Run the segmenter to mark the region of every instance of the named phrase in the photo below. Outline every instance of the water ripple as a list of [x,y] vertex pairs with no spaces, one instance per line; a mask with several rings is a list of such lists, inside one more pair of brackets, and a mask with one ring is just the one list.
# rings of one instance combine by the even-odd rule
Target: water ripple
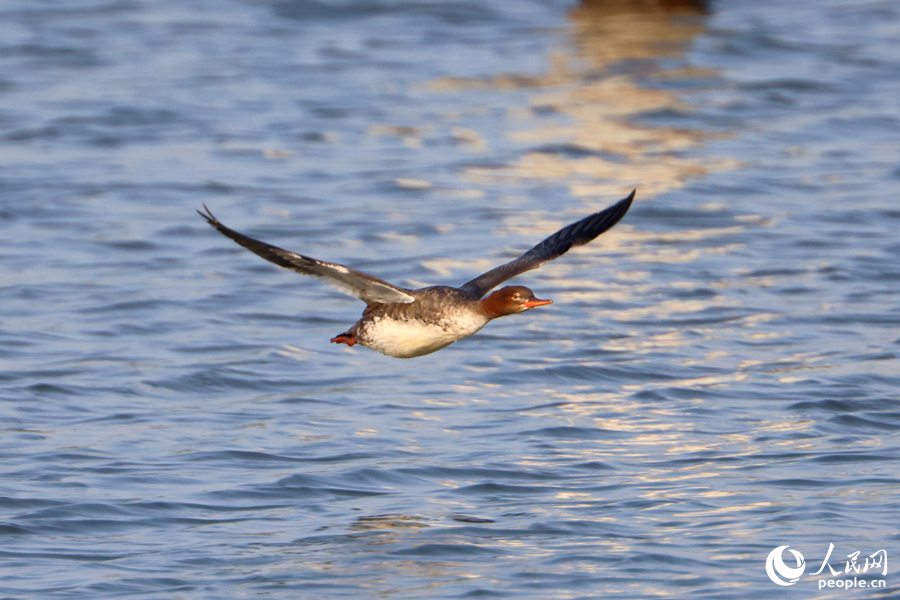
[[[846,597],[847,590],[817,586],[849,578],[811,575],[833,543],[832,567],[882,549],[895,558],[900,414],[897,263],[898,10],[886,3],[715,3],[710,9],[622,8],[612,3],[376,0],[195,3],[67,0],[38,7],[16,0],[0,8],[0,152],[5,152],[0,184],[0,528],[3,598],[395,597],[400,598],[695,598]],[[490,323],[481,333],[428,357],[405,362],[327,342],[357,320],[363,305],[315,282],[266,264],[209,229],[193,212],[204,203],[231,226],[283,247],[371,272],[401,286],[458,284],[518,254],[565,224],[606,206],[635,187],[638,201],[623,222],[599,239],[518,280],[555,305]],[[783,544],[803,552],[808,569],[796,586],[779,590],[765,575],[766,556]],[[889,584],[870,595],[892,594],[893,575],[864,577]]]

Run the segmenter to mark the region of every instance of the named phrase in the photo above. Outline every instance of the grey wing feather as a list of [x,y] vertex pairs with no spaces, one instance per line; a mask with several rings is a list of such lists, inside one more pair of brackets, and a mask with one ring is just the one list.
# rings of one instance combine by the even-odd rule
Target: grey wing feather
[[571,248],[584,245],[615,225],[627,212],[635,196],[635,190],[630,195],[608,208],[585,218],[562,229],[550,236],[516,259],[489,271],[464,284],[460,289],[469,296],[479,298],[501,283],[524,272],[535,269],[567,252]]
[[395,286],[369,274],[338,264],[325,262],[276,247],[248,237],[221,224],[204,204],[205,212],[196,211],[213,227],[222,234],[270,262],[302,274],[320,278],[340,291],[358,298],[369,304],[382,303],[413,303],[415,299],[408,290]]

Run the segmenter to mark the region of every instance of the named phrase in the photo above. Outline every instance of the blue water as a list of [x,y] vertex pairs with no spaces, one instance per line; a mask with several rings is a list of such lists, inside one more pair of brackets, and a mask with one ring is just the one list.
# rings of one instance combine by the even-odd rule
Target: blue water
[[[0,15],[0,599],[465,598],[880,598],[898,594],[900,474],[900,8],[894,1],[715,2],[710,13],[589,9],[557,0],[422,1],[376,0],[31,2],[8,0]],[[363,304],[317,282],[274,267],[214,232],[193,211],[205,202],[225,224],[275,244],[368,271],[400,285],[457,284],[517,254],[559,227],[621,198],[634,187],[638,201],[620,225],[590,245],[515,280],[556,304],[494,322],[480,333],[435,354],[405,362],[327,342],[357,320]],[[805,574],[794,586],[777,586],[765,573],[768,553],[784,544],[804,554]],[[879,549],[888,555],[888,572],[844,573],[849,555],[858,551],[858,566]],[[886,587],[842,589],[854,578]]]

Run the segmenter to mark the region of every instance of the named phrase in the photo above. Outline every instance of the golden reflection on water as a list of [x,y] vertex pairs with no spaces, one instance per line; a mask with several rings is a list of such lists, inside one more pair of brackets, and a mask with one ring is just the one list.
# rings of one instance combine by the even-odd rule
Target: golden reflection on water
[[[712,136],[704,131],[634,124],[634,117],[645,111],[691,111],[691,107],[670,91],[644,87],[633,74],[610,74],[611,68],[623,62],[681,58],[691,40],[703,31],[700,9],[665,10],[612,8],[609,3],[580,7],[570,12],[570,49],[551,58],[551,70],[540,76],[498,75],[489,80],[441,79],[427,86],[435,93],[475,88],[533,89],[528,106],[507,111],[508,139],[533,147],[513,163],[500,167],[469,167],[460,175],[467,188],[542,179],[559,181],[585,203],[604,205],[637,187],[639,203],[684,186],[690,179],[737,166],[737,161],[692,153]],[[658,518],[652,511],[677,497],[702,498],[710,507],[676,514],[686,519],[729,513],[751,513],[772,505],[722,488],[717,481],[724,473],[747,465],[700,460],[702,456],[751,457],[765,452],[772,443],[755,440],[759,433],[805,432],[813,425],[803,419],[753,423],[754,437],[738,431],[724,431],[712,436],[697,436],[705,426],[690,418],[688,408],[709,409],[702,397],[680,400],[677,408],[662,409],[638,398],[638,393],[660,389],[705,390],[742,384],[756,371],[822,368],[820,356],[795,354],[779,357],[771,344],[792,333],[768,328],[780,315],[760,312],[688,330],[664,325],[653,332],[644,327],[625,336],[601,341],[603,351],[629,353],[637,364],[649,354],[696,346],[699,340],[731,339],[749,342],[745,357],[710,348],[685,353],[683,365],[726,365],[715,372],[681,379],[655,379],[600,392],[597,385],[521,390],[477,379],[452,387],[470,403],[483,406],[505,403],[512,396],[523,394],[542,406],[519,411],[542,427],[553,425],[592,428],[610,433],[587,439],[555,439],[552,461],[657,461],[691,455],[701,462],[684,465],[649,466],[627,476],[642,498],[661,501],[635,510],[637,519],[672,518],[672,512]],[[657,298],[653,304],[596,312],[587,319],[606,322],[659,321],[693,315],[706,310],[743,307],[743,300],[724,292],[735,285],[748,289],[775,286],[779,275],[755,276],[745,272],[722,273],[717,281],[656,283],[651,275],[657,265],[687,263],[713,255],[732,254],[744,247],[735,240],[757,228],[770,228],[775,221],[755,215],[737,215],[731,226],[663,232],[642,231],[627,220],[588,246],[574,250],[571,259],[537,275],[544,284],[560,288],[553,298],[571,302],[633,304],[634,297]],[[583,214],[583,207],[567,210],[509,211],[495,235],[538,240]],[[498,264],[494,257],[469,261],[435,258],[422,264],[445,280],[463,272],[479,273]],[[553,504],[591,506],[606,500],[607,490],[559,491],[545,510],[553,512]],[[452,131],[458,147],[477,154],[489,151],[490,137],[474,130],[457,128]],[[373,128],[372,136],[395,136],[412,148],[429,131],[410,128]],[[642,77],[667,78],[707,77],[711,74],[685,68],[667,70],[643,66]],[[579,276],[580,262],[606,265],[613,274],[612,281],[591,281]],[[491,361],[465,367],[480,377],[511,366],[505,358],[492,357]],[[695,299],[678,299],[664,291],[710,289],[723,292]],[[527,468],[547,468],[549,457],[522,455],[517,462]],[[804,438],[777,441],[779,450],[806,450]],[[453,510],[466,510],[466,500],[445,498],[435,501]],[[616,271],[612,253],[627,254],[629,270]],[[422,520],[409,517],[411,524],[378,523],[386,528],[421,527]],[[710,203],[696,208],[711,212],[725,211],[724,204]],[[455,489],[471,483],[445,479],[439,485]],[[691,482],[689,491],[673,492],[674,481]],[[617,541],[610,554],[630,552],[628,545]],[[584,368],[604,366],[601,360],[578,360]],[[556,363],[549,359],[526,368],[552,368]],[[672,420],[672,410],[685,411]],[[527,327],[550,327],[531,322]]]
[[[639,203],[684,186],[690,179],[737,166],[737,161],[690,151],[716,135],[696,129],[653,126],[635,123],[633,118],[647,111],[690,112],[691,106],[671,91],[646,86],[641,81],[711,77],[714,73],[684,66],[683,58],[692,40],[704,31],[705,3],[697,1],[604,0],[584,2],[569,13],[568,45],[549,59],[550,67],[545,74],[528,76],[501,74],[486,79],[442,78],[427,85],[434,94],[478,88],[534,90],[527,106],[508,109],[506,137],[532,148],[507,166],[470,166],[459,175],[468,188],[541,179],[565,184],[573,195],[594,206],[622,196],[632,187],[638,188]],[[770,225],[750,214],[732,226],[659,233],[638,231],[626,221],[588,246],[572,252],[589,254],[592,264],[614,265],[611,252],[631,254],[629,264],[681,264],[741,250],[743,245],[733,240],[747,228]],[[566,290],[556,296],[561,301],[626,301],[630,295],[649,291],[649,285],[632,285],[648,277],[646,271],[619,272],[612,281],[597,286],[569,274],[577,271],[577,265],[554,264],[553,273],[539,277]],[[584,212],[577,207],[560,211],[510,211],[494,235],[536,239],[551,234]],[[620,310],[611,317],[625,321],[650,317],[660,319],[715,307],[736,306],[738,301],[719,296],[695,301],[668,300],[651,307]],[[425,261],[424,266],[444,278],[453,278],[458,271],[480,272],[495,265],[495,260],[460,261],[447,259]],[[488,150],[489,138],[473,130],[453,131],[459,145],[478,152]],[[423,136],[421,128],[377,128],[372,135]],[[699,209],[713,212],[724,211],[724,205],[712,203]],[[660,66],[661,59],[682,63],[677,69]],[[460,115],[478,111],[475,106],[459,108]],[[629,61],[639,66],[620,72]],[[578,285],[565,287],[566,280],[578,280]],[[687,287],[700,285],[682,281]]]
[[[632,187],[640,188],[640,197],[645,199],[683,186],[688,179],[735,167],[738,162],[722,158],[685,156],[683,152],[721,135],[685,128],[636,125],[628,119],[648,111],[691,111],[691,107],[670,91],[643,86],[635,74],[612,73],[616,66],[628,61],[645,62],[681,58],[693,38],[703,32],[702,9],[695,6],[665,6],[673,3],[609,2],[589,2],[573,10],[569,15],[571,43],[566,51],[550,57],[551,69],[541,76],[497,75],[490,81],[449,78],[432,82],[429,88],[437,92],[483,87],[536,89],[527,108],[511,109],[507,115],[511,129],[507,134],[511,141],[532,145],[563,146],[575,154],[532,150],[515,162],[503,168],[471,167],[463,175],[465,181],[482,186],[504,181],[539,178],[563,180],[573,195],[585,198],[616,197]],[[714,76],[713,71],[687,67],[669,69],[643,64],[634,71],[657,80]]]

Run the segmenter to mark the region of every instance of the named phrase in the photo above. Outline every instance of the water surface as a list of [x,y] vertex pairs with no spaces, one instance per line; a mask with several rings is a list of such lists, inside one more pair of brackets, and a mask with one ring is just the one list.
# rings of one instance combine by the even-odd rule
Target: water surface
[[[711,12],[631,12],[552,1],[462,2],[84,2],[6,2],[0,17],[0,598],[369,598],[801,598],[886,597],[898,589],[891,567],[898,548],[900,388],[900,206],[900,9],[890,2],[716,2]],[[281,246],[365,270],[401,285],[458,284],[520,252],[557,228],[625,196],[634,187],[638,201],[620,225],[590,245],[516,281],[556,304],[491,324],[477,335],[430,356],[403,361],[327,342],[356,320],[363,305],[319,283],[269,265],[211,230],[193,211],[205,202],[227,225]],[[804,553],[807,573],[795,586],[779,588],[765,575],[766,556],[782,544]],[[831,545],[830,565],[843,572],[849,554],[887,550],[889,574],[814,575]],[[819,589],[819,582],[854,577],[887,585],[885,589]]]

